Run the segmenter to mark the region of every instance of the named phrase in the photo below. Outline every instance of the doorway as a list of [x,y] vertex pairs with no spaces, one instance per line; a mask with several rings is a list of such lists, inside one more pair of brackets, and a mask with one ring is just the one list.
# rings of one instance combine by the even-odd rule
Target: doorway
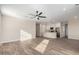
[[36,23],[36,37],[40,37],[40,23]]
[[65,24],[65,38],[68,38],[68,24]]

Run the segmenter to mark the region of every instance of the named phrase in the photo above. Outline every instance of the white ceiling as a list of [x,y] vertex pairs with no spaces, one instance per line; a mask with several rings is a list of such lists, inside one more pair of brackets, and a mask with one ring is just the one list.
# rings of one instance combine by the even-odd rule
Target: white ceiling
[[78,15],[79,14],[78,10],[79,10],[78,6],[77,8],[74,4],[3,4],[2,6],[1,4],[1,9],[2,13],[10,16],[14,16],[15,17],[28,19],[30,17],[26,17],[29,16],[27,15],[31,13],[32,14],[33,13],[34,14],[36,10],[42,11],[43,12],[43,16],[44,15],[48,18],[42,19],[44,20],[40,19],[43,21],[47,21],[54,22],[66,20],[67,18],[71,16],[75,16],[77,14]]

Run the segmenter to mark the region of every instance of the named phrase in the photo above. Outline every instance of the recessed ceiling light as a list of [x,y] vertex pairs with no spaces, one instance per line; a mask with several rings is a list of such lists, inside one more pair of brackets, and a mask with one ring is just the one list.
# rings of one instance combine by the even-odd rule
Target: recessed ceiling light
[[74,16],[75,19],[77,19],[77,16]]
[[68,9],[64,8],[62,9],[65,11]]

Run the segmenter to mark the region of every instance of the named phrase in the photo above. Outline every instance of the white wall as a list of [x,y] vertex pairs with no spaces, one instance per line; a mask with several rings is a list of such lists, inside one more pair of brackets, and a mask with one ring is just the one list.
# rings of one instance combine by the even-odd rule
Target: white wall
[[69,20],[68,25],[68,38],[71,39],[78,39],[79,41],[79,19],[75,19],[73,18]]
[[[18,19],[13,17],[7,16],[3,16],[2,19],[3,17],[2,21],[3,19],[2,26],[3,24],[2,28],[3,26],[2,30],[3,36],[2,35],[2,40],[0,40],[0,42],[5,42],[16,41],[21,39],[21,36],[22,32],[28,33],[24,35],[23,33],[24,37],[26,37],[24,36],[28,34],[33,36],[31,37],[34,38],[35,38],[36,34],[36,25],[34,21],[28,20],[24,19],[26,20],[22,19]],[[27,35],[26,39],[28,37]]]
[[40,24],[40,36],[44,36],[43,35],[46,31],[46,29],[47,25],[45,24]]
[[0,41],[2,36],[1,35],[1,24],[2,26],[1,21],[1,11],[0,14]]

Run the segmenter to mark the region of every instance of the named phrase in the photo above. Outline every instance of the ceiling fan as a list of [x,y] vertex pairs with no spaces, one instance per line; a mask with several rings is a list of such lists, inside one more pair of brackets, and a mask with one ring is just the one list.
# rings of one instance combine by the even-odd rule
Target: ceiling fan
[[75,4],[76,7],[79,7],[79,4]]
[[79,4],[75,4],[77,7]]
[[38,20],[40,20],[40,18],[46,18],[46,16],[42,16],[43,12],[35,11],[36,14],[29,14],[33,17],[31,17],[32,19],[35,18]]

